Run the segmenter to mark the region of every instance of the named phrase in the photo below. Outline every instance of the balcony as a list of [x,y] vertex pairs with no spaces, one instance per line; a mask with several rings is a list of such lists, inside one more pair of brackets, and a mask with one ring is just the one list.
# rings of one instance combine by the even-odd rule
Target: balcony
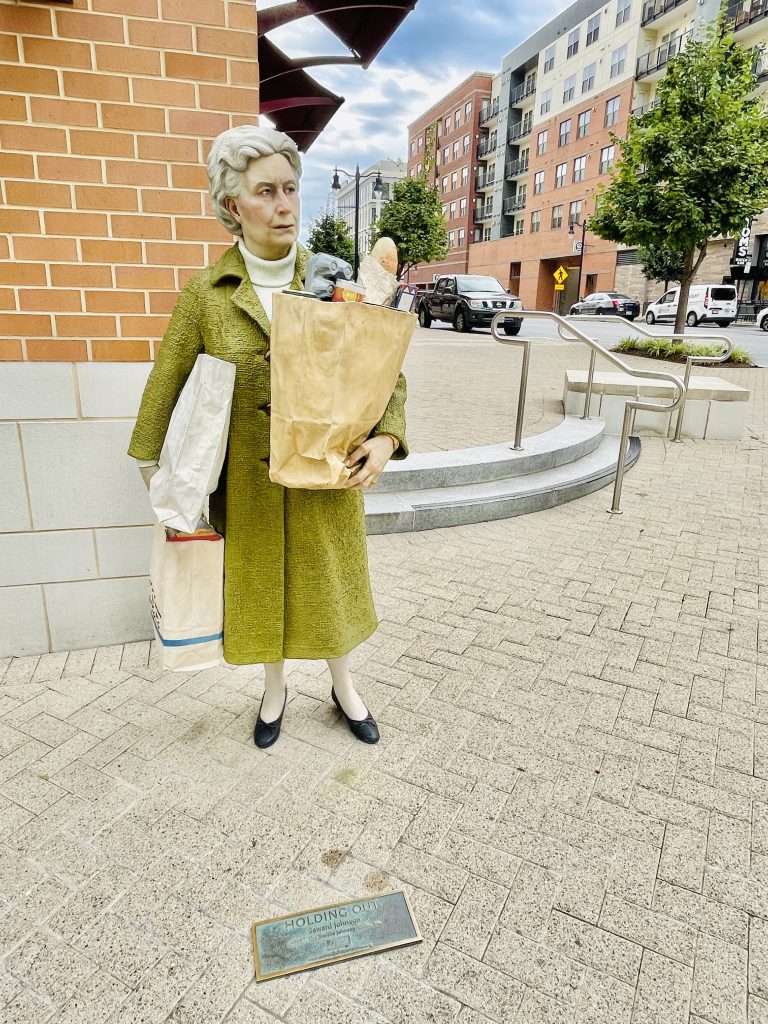
[[507,138],[508,143],[515,142],[524,137],[531,134],[532,128],[532,118],[529,122],[524,119],[513,126],[509,131]]
[[512,179],[528,172],[529,168],[529,159],[526,158],[522,159],[518,159],[507,163],[505,167],[505,177],[508,179]]
[[480,114],[479,123],[481,126],[486,124],[498,115],[499,111],[499,100],[497,97],[488,108]]
[[475,191],[483,191],[493,186],[496,179],[495,172],[483,175],[478,175],[475,182]]
[[473,213],[473,222],[477,224],[483,222],[492,218],[493,214],[492,205],[485,204],[487,205],[484,207],[475,209]]
[[630,118],[638,119],[651,110],[657,107],[657,101],[653,101],[644,105],[638,106],[630,111]]
[[737,38],[741,42],[747,37],[759,34],[762,27],[758,23],[768,16],[768,0],[744,0],[744,3],[729,4],[726,11],[724,24],[725,28],[739,34]]
[[687,0],[648,0],[643,6],[641,21],[641,25],[645,26],[653,22],[658,22],[667,14],[690,2]]
[[655,76],[660,76],[669,61],[680,53],[692,36],[692,32],[690,31],[660,46],[637,59],[636,72],[636,78]]
[[518,105],[526,98],[534,94],[536,90],[536,77],[523,83],[512,89],[510,93],[510,106],[514,106]]
[[514,196],[504,201],[503,210],[504,214],[510,215],[525,209],[527,198],[525,194]]
[[477,151],[477,158],[482,159],[490,155],[496,151],[498,147],[498,141],[493,138],[489,138],[482,141],[479,145]]

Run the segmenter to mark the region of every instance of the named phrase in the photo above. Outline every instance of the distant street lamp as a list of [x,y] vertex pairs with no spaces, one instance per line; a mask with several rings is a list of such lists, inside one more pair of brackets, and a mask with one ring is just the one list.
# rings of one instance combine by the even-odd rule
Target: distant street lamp
[[[584,260],[585,238],[587,227],[587,220],[585,219],[581,224],[580,258],[577,282],[577,297],[576,302],[581,301],[581,288],[582,272]],[[575,235],[574,226],[573,222],[569,224],[568,235],[572,237]]]
[[[359,268],[359,219],[360,197],[360,184],[361,178],[372,177],[374,172],[361,175],[359,165],[357,163],[354,174],[341,168],[335,167],[331,187],[333,191],[338,192],[342,187],[339,178],[339,170],[349,178],[355,177],[354,231],[354,260],[353,275],[356,280]],[[381,173],[377,170],[373,190],[373,196],[378,199],[383,195],[383,183],[381,177]]]

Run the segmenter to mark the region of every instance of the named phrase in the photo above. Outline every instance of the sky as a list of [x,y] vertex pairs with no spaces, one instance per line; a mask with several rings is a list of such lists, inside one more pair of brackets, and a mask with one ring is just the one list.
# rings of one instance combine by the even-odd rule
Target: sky
[[[407,159],[407,125],[475,71],[498,73],[503,56],[567,5],[566,0],[540,0],[535,5],[514,0],[482,0],[476,5],[467,0],[419,0],[414,11],[408,15],[368,69],[342,65],[307,69],[314,79],[347,99],[304,157],[302,185],[302,238],[306,239],[310,220],[324,211],[335,166],[354,172],[357,161],[363,169],[383,158]],[[269,39],[289,56],[348,54],[343,44],[313,17],[307,17],[269,33]],[[270,7],[283,0],[258,0],[259,10]]]

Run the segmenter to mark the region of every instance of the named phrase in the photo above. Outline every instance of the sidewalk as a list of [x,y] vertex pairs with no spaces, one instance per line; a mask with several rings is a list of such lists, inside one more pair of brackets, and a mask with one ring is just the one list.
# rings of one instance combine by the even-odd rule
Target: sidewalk
[[[622,517],[609,517],[609,490],[533,516],[463,528],[370,538],[370,561],[382,627],[355,655],[357,678],[383,732],[378,748],[355,743],[334,712],[323,663],[292,662],[282,738],[266,753],[250,740],[261,691],[258,667],[222,668],[188,676],[160,673],[155,644],[144,643],[0,662],[0,1024],[214,1024],[315,1024],[511,1024],[767,1024],[768,1016],[768,407],[764,371],[717,370],[753,391],[749,431],[741,444],[644,439],[641,459],[625,480]],[[479,339],[477,346],[423,331],[409,355],[409,421],[413,450],[491,443],[512,435],[518,353]],[[256,986],[248,930],[255,919],[403,886],[410,895],[425,941],[418,946]],[[533,355],[527,432],[556,423],[564,367],[582,365],[579,348],[551,345]]]

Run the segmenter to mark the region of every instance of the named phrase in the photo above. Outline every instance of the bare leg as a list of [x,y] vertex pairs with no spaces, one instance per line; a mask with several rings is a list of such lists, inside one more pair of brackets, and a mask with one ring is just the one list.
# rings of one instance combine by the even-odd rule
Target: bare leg
[[360,720],[365,719],[368,713],[368,709],[358,694],[352,680],[349,667],[350,653],[340,658],[326,660],[333,679],[333,687],[337,697],[343,709],[350,718]]
[[286,687],[284,679],[284,661],[273,663],[264,664],[265,674],[265,689],[261,712],[261,718],[263,722],[270,723],[277,720],[283,711],[286,693]]

